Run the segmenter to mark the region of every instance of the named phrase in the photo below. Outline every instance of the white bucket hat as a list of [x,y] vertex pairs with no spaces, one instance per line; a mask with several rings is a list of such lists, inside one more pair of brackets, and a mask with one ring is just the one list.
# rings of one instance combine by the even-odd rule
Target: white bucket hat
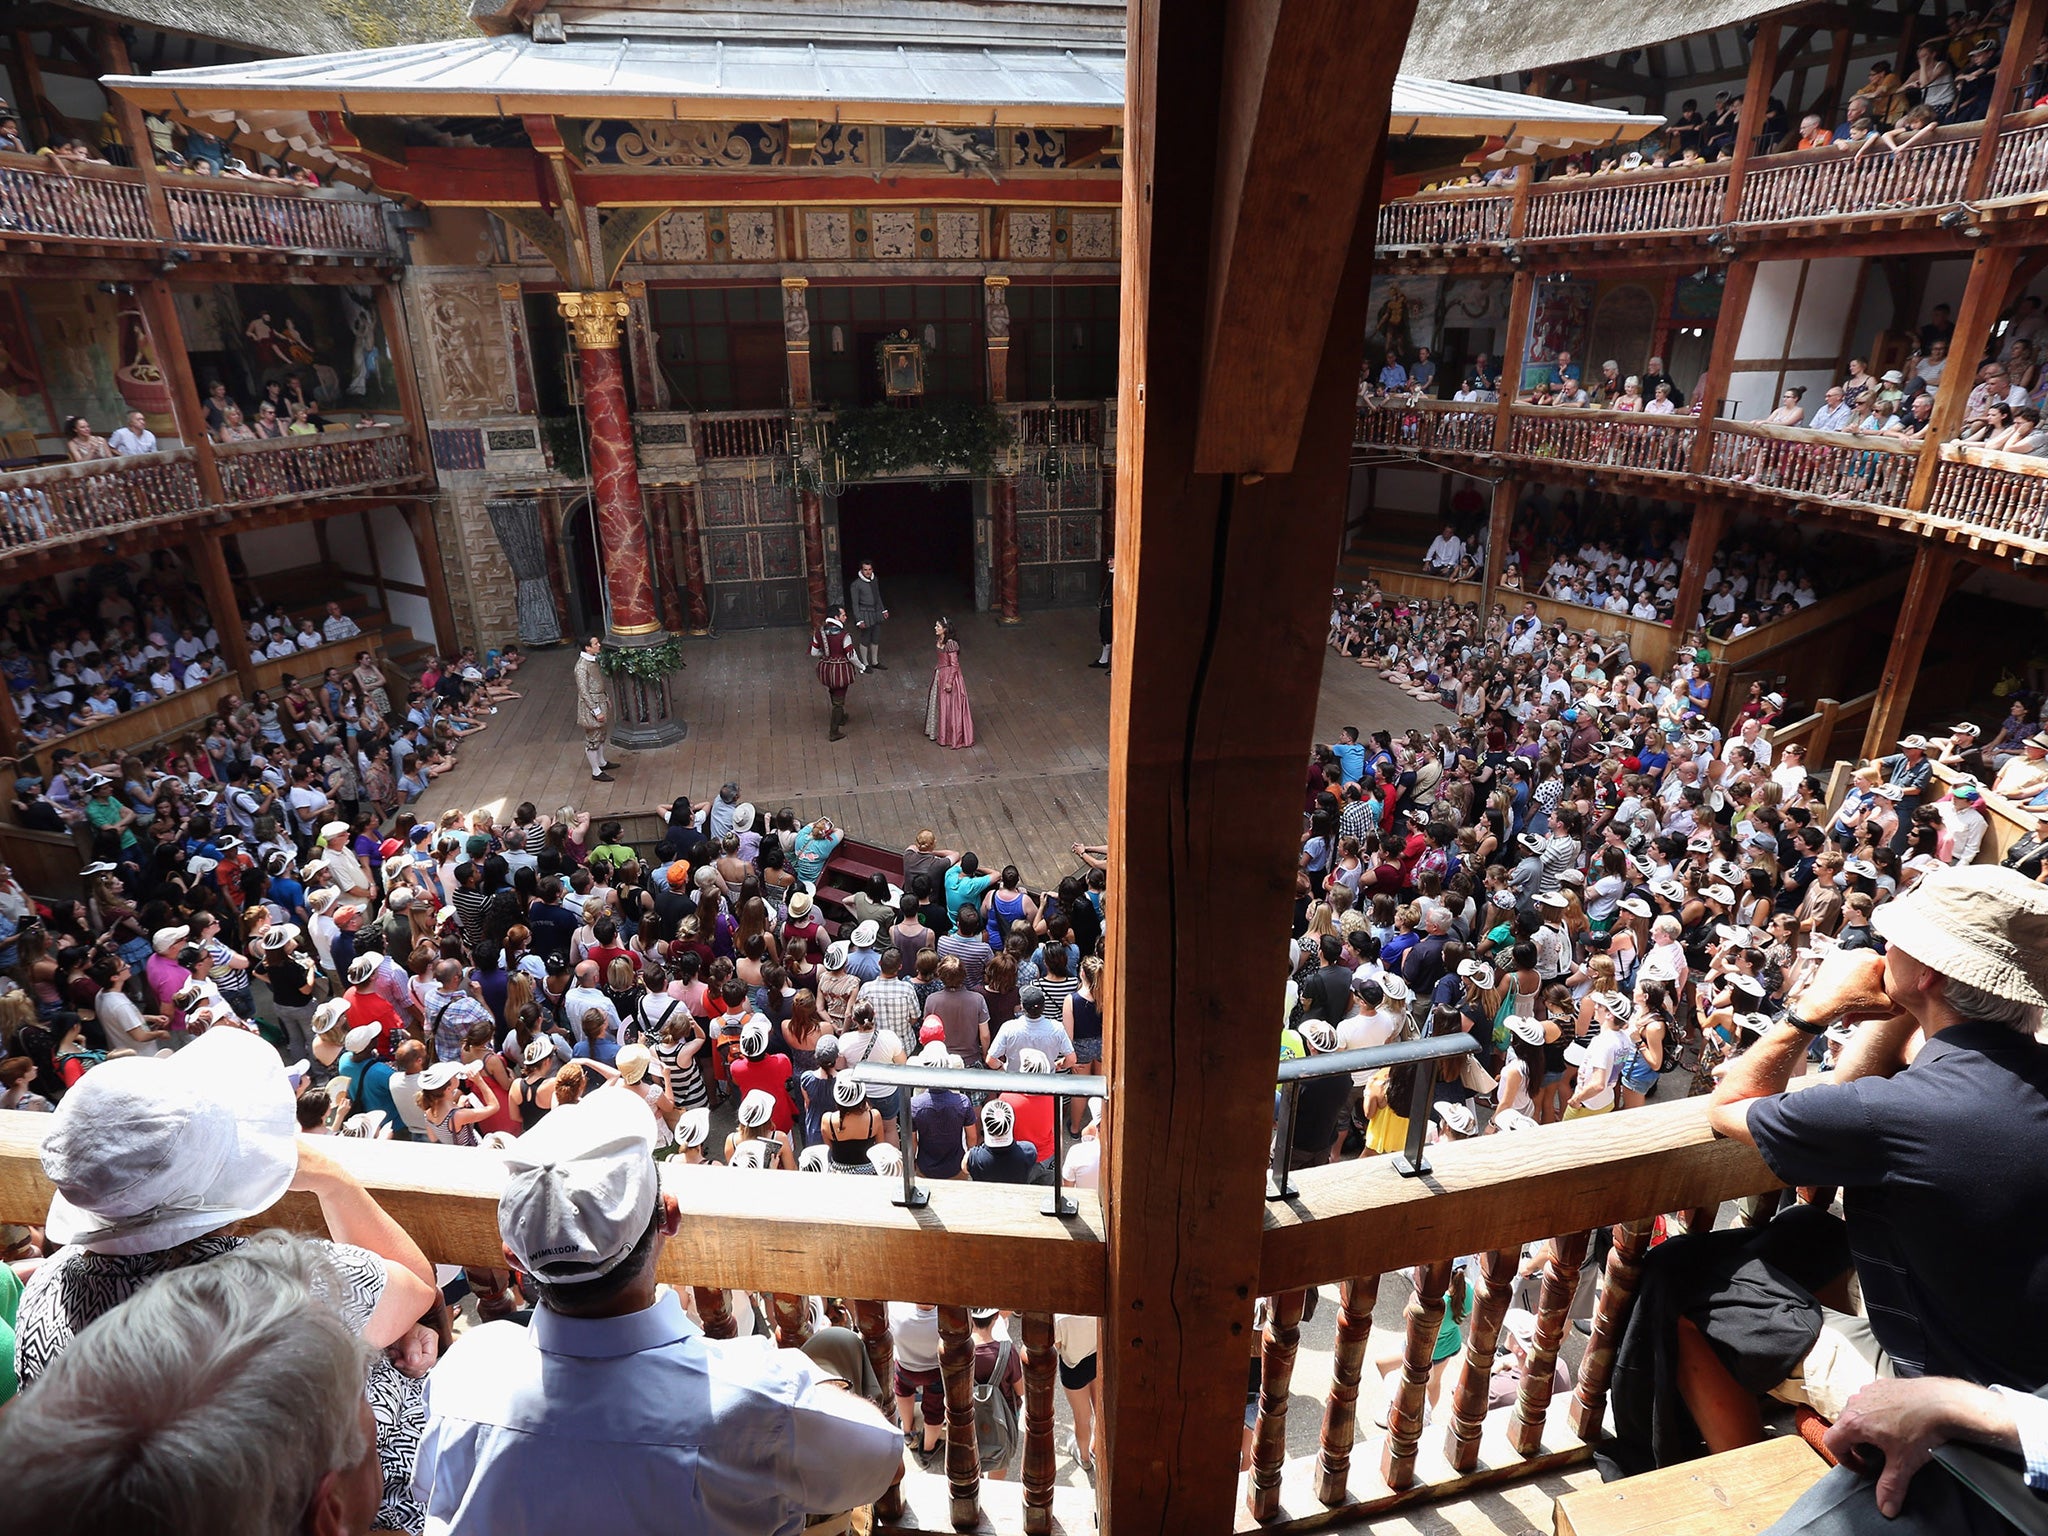
[[61,1102],[39,1152],[44,1171],[56,1187],[45,1224],[52,1241],[110,1254],[150,1253],[177,1246],[268,1210],[287,1191],[298,1165],[294,1094],[275,1050],[246,1030],[209,1030],[176,1054],[112,1060],[87,1073]]
[[1546,1029],[1543,1021],[1532,1017],[1515,1015],[1506,1019],[1506,1028],[1513,1037],[1533,1046],[1540,1046],[1545,1043]]
[[1877,908],[1870,924],[1883,938],[1929,969],[2000,998],[2034,1007],[2048,1006],[2048,890],[2010,869],[1992,864],[1929,871],[1909,892]]
[[757,1128],[769,1124],[773,1117],[775,1102],[772,1096],[764,1090],[752,1089],[743,1097],[737,1113],[737,1121],[739,1125],[751,1128]]

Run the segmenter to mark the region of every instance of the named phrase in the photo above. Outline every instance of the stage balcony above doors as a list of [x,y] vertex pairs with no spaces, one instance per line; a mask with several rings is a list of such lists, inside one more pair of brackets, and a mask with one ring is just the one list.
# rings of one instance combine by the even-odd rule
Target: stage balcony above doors
[[[1927,449],[1898,439],[1717,419],[1704,426],[1698,417],[1512,404],[1505,448],[1494,449],[1499,406],[1421,399],[1361,407],[1354,444],[1365,455],[1392,452],[1477,472],[1558,480],[1590,476],[1605,488],[1630,488],[1673,499],[1710,496],[1784,514],[1861,522],[1951,543],[2028,565],[2048,564],[2048,460],[1949,443],[1934,446],[1934,471],[1924,505],[1914,505],[1917,470]],[[1703,463],[1697,450],[1701,430],[1711,432]]]
[[[267,440],[175,448],[155,453],[73,463],[61,462],[0,473],[0,572],[17,571],[26,557],[61,555],[66,546],[108,544],[131,535],[159,544],[171,525],[200,521],[227,526],[253,515],[315,501],[363,496],[413,485],[423,478],[412,430],[404,425],[379,425]],[[205,488],[207,463],[218,477],[222,498],[210,500]]]
[[[635,413],[635,446],[644,485],[684,484],[706,479],[771,479],[790,476],[800,455],[812,461],[832,455],[835,413],[828,409],[802,412],[766,409],[704,412],[642,410]],[[998,455],[998,473],[1030,472],[1058,453],[1067,469],[1111,468],[1115,463],[1116,401],[1064,400],[1007,403],[994,407],[1008,430],[1008,447]],[[581,485],[581,478],[564,472],[564,450],[573,458],[577,418],[498,417],[452,430],[478,432],[484,470],[495,488],[567,489]],[[930,478],[924,466],[911,466],[891,478]],[[836,468],[827,468],[825,488],[842,476]]]
[[[1270,1298],[1253,1469],[1237,1482],[1236,1529],[1301,1530],[1434,1502],[1584,1464],[1604,1431],[1608,1386],[1655,1219],[1673,1213],[1709,1220],[1723,1202],[1780,1188],[1752,1148],[1714,1136],[1697,1097],[1582,1121],[1428,1147],[1425,1177],[1403,1177],[1391,1155],[1297,1170],[1267,1201],[1262,1229],[1241,1234],[1260,1249],[1259,1292]],[[1095,1515],[1087,1489],[1056,1483],[1053,1315],[1103,1316],[1116,1263],[1095,1191],[1071,1190],[1072,1215],[1048,1214],[1049,1189],[925,1180],[922,1207],[905,1206],[899,1180],[668,1163],[661,1175],[684,1217],[661,1257],[662,1279],[689,1292],[712,1337],[732,1336],[732,1292],[749,1292],[785,1347],[807,1338],[817,1311],[858,1330],[885,1385],[895,1353],[884,1301],[912,1299],[938,1304],[945,1381],[957,1455],[944,1473],[911,1472],[877,1510],[876,1530],[978,1530],[1006,1535],[1088,1531]],[[499,1266],[496,1206],[505,1167],[489,1150],[336,1138],[328,1146],[436,1264]],[[1467,1341],[1469,1391],[1449,1396],[1424,1425],[1425,1368],[1392,1377],[1391,1430],[1375,1431],[1358,1391],[1380,1276],[1411,1269],[1419,1289],[1404,1322],[1409,1360],[1430,1360],[1454,1259],[1482,1256]],[[968,1307],[993,1305],[1016,1313],[1025,1371],[1021,1458],[1005,1481],[983,1481],[973,1451]],[[1289,1393],[1307,1288],[1332,1285],[1341,1291],[1335,1384],[1319,1406],[1319,1449],[1287,1457]],[[1489,1412],[1485,1387],[1524,1243],[1545,1242],[1533,1363],[1515,1403]],[[0,1222],[41,1222],[52,1193],[37,1153],[49,1116],[0,1116]],[[1589,1342],[1574,1390],[1553,1398],[1553,1366],[1592,1236],[1612,1229]],[[321,1231],[318,1208],[309,1196],[293,1195],[251,1226]],[[1228,1530],[1233,1512],[1214,1510],[1204,1527]],[[1119,1529],[1143,1513],[1108,1512]]]
[[1516,189],[1502,186],[1451,188],[1387,201],[1379,214],[1378,252],[1382,261],[1410,262],[1472,257],[1498,264],[1549,255],[1561,258],[1609,249],[1677,248],[1690,255],[1718,233],[1739,244],[1853,236],[1883,231],[1930,230],[1961,207],[1978,234],[2037,216],[2048,199],[2048,108],[2008,116],[1997,139],[1994,162],[1983,199],[1964,204],[1983,123],[1951,125],[1897,155],[1878,149],[1859,155],[1847,148],[1756,156],[1747,163],[1734,219],[1724,220],[1731,168],[1726,162],[1540,181],[1528,189],[1523,227],[1516,233]]
[[400,239],[387,220],[388,201],[347,189],[163,173],[158,177],[165,206],[159,219],[147,179],[136,169],[0,152],[0,252],[204,262],[393,265],[405,258]]

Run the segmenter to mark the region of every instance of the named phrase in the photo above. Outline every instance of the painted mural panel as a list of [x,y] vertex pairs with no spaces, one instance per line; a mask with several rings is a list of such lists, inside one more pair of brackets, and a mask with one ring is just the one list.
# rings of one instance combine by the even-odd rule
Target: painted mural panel
[[387,345],[376,312],[374,291],[366,286],[217,284],[176,294],[180,321],[202,388],[218,377],[238,399],[254,399],[267,384],[296,378],[321,405],[375,410],[396,409],[399,403]]
[[1369,291],[1366,357],[1367,377],[1375,377],[1390,357],[1404,365],[1416,359],[1417,347],[1433,345],[1442,281],[1441,276],[1375,275]]
[[1559,351],[1568,351],[1583,365],[1589,332],[1595,284],[1584,281],[1556,281],[1536,284],[1527,346],[1523,362],[1522,388],[1532,388],[1546,380]]
[[69,416],[83,415],[102,433],[119,425],[130,408],[143,408],[157,431],[170,428],[170,399],[143,330],[134,298],[104,291],[95,283],[25,282],[18,285],[19,300],[33,346],[31,368],[40,375],[49,421],[54,426]]

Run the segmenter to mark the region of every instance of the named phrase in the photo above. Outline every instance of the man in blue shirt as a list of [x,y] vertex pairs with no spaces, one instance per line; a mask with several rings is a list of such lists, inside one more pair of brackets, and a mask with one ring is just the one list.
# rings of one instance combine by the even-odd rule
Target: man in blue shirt
[[947,870],[944,881],[947,913],[955,914],[965,905],[979,906],[983,896],[994,882],[994,876],[981,872],[977,855],[971,851],[964,853],[958,863]]
[[1409,381],[1408,372],[1398,360],[1390,356],[1379,371],[1378,379],[1382,388],[1391,391],[1405,388]]
[[1347,726],[1342,728],[1339,740],[1331,745],[1330,749],[1343,775],[1343,783],[1347,785],[1361,783],[1365,774],[1366,755],[1358,728]]
[[1561,350],[1557,355],[1553,370],[1554,377],[1550,382],[1561,385],[1566,383],[1577,384],[1583,374],[1581,368],[1573,362],[1570,352]]
[[808,887],[815,888],[828,862],[844,838],[843,832],[836,828],[829,818],[822,817],[798,831],[794,840],[793,855],[797,879]]
[[[2029,1466],[2048,1465],[2048,1434],[2027,1394],[2048,1386],[2048,1332],[2013,1323],[2048,1311],[2048,1248],[2037,1217],[2048,1201],[2048,1050],[2031,1036],[2032,1012],[2048,1005],[2048,891],[2007,869],[1978,865],[1929,873],[1913,890],[1879,908],[1873,920],[1888,953],[1836,952],[1791,996],[1787,1015],[1733,1062],[1712,1096],[1710,1114],[1716,1132],[1753,1145],[1774,1174],[1790,1184],[1842,1187],[1847,1251],[1861,1285],[1866,1318],[1822,1310],[1816,1349],[1775,1393],[1793,1401],[1893,1391],[1885,1377],[1942,1377],[1991,1388],[2018,1415]],[[1872,1500],[1896,1509],[1917,1461],[1886,1462],[1887,1481],[1874,1490],[1857,1480],[1858,1455],[1829,1477],[1833,1505]],[[1782,1091],[1815,1037],[1833,1023],[1849,1028],[1849,1039],[1829,1080],[1794,1095]],[[1787,1304],[1812,1306],[1805,1292],[1787,1285]],[[1698,1384],[1680,1389],[1701,1420]]]

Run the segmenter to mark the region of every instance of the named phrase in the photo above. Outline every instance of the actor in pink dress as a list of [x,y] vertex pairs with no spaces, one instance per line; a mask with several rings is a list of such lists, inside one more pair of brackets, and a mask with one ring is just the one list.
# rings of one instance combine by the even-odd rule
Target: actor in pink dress
[[927,707],[926,734],[941,745],[950,748],[967,748],[974,744],[974,730],[969,703],[959,662],[959,649],[948,620],[941,618],[933,625],[937,641],[938,659]]

